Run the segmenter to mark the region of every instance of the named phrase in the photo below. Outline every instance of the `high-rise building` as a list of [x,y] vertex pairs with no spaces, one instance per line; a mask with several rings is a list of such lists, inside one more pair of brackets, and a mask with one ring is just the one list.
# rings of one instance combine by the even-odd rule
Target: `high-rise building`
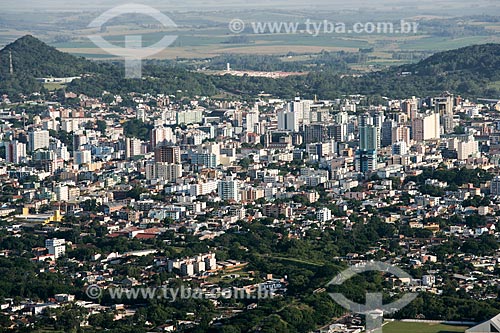
[[175,164],[163,162],[154,162],[146,164],[146,179],[151,180],[155,179],[168,181],[173,182],[182,176],[182,164]]
[[446,115],[453,115],[454,99],[453,95],[448,93],[444,93],[443,95],[439,97],[435,97],[434,100],[435,111],[439,113],[441,116]]
[[429,113],[431,114],[418,115],[412,122],[412,139],[418,142],[422,142],[428,140],[438,139],[440,136],[440,118],[438,113]]
[[146,120],[146,113],[145,109],[141,108],[140,108],[136,110],[136,119],[141,120],[143,122],[147,121]]
[[239,181],[229,177],[224,180],[219,181],[218,186],[218,193],[219,197],[223,200],[233,200],[237,202],[241,201],[240,200],[239,195]]
[[29,145],[29,149],[32,153],[38,149],[44,149],[49,147],[50,142],[50,138],[49,131],[47,130],[35,130],[29,132],[28,141]]
[[208,142],[198,147],[197,152],[200,154],[206,154],[215,156],[215,164],[217,167],[220,163],[220,154],[221,156],[220,149],[220,143]]
[[347,123],[340,123],[342,124],[338,124],[332,125],[331,129],[333,133],[332,134],[332,138],[337,142],[344,142],[348,141],[349,129],[349,124]]
[[233,120],[233,126],[238,127],[242,127],[243,125],[243,112],[240,110],[236,110],[234,111]]
[[358,119],[358,123],[359,127],[369,126],[370,125],[374,125],[373,117],[368,113],[364,113],[360,115]]
[[441,124],[443,127],[444,133],[452,133],[454,130],[454,121],[453,116],[454,99],[453,95],[445,92],[442,96],[434,98],[435,112],[439,114],[441,119]]
[[125,152],[126,156],[124,156],[128,159],[133,157],[136,156],[142,155],[142,142],[140,139],[134,138],[126,138],[125,143]]
[[397,142],[392,145],[392,154],[395,155],[406,155],[408,152],[408,146],[406,142],[402,141],[398,142]]
[[491,195],[495,196],[500,195],[500,176],[496,176],[495,178],[491,180],[490,189],[490,191]]
[[346,112],[339,112],[334,115],[334,119],[335,123],[340,124],[347,124],[349,121],[349,114]]
[[254,132],[255,125],[259,123],[259,118],[260,114],[258,108],[256,107],[246,114],[246,131],[249,132]]
[[397,142],[405,142],[409,147],[410,143],[410,128],[407,126],[400,125],[392,129],[392,133],[391,138],[392,139],[391,143],[393,144]]
[[217,263],[215,255],[215,253],[209,253],[209,254],[205,256],[204,260],[205,264],[207,270],[215,270],[217,267]]
[[174,181],[181,177],[182,177],[182,165],[178,164],[160,163],[156,163],[156,174],[157,178],[169,181]]
[[325,207],[317,211],[316,216],[318,221],[324,223],[329,221],[332,220],[332,214],[331,210]]
[[89,150],[79,150],[74,152],[74,160],[75,164],[80,165],[85,164],[89,164],[92,162],[92,158],[91,151]]
[[203,110],[201,109],[195,109],[197,110],[180,111],[176,112],[176,123],[177,125],[184,124],[192,124],[201,123],[203,119]]
[[380,149],[380,131],[378,127],[371,125],[363,125],[365,126],[360,126],[359,130],[360,144],[359,143],[360,150],[376,150]]
[[383,122],[381,130],[381,145],[382,147],[386,147],[390,146],[393,142],[393,129],[397,127],[397,123],[396,121],[391,119],[388,119]]
[[385,118],[384,112],[380,111],[381,112],[376,112],[373,116],[373,125],[381,129],[383,122],[384,124]]
[[216,154],[210,153],[193,153],[191,156],[191,164],[200,167],[211,168],[215,168],[218,166]]
[[159,145],[174,141],[173,140],[174,136],[171,127],[158,126],[154,128],[153,128],[151,132],[151,145],[153,149],[157,147]]
[[62,161],[67,161],[70,159],[70,155],[65,144],[58,140],[51,142],[49,146],[49,150],[54,152],[55,153],[55,157],[64,160]]
[[457,149],[457,158],[460,160],[465,160],[476,155],[478,153],[479,147],[477,140],[476,142],[473,135],[469,136],[466,140],[460,141],[458,142]]
[[418,110],[418,102],[417,100],[414,96],[412,99],[406,100],[402,102],[401,106],[402,110],[407,116],[410,120],[412,120],[416,117]]
[[293,112],[292,112],[285,110],[280,110],[278,113],[278,130],[283,130],[297,132],[299,131],[299,123],[297,115]]
[[162,162],[176,164],[180,164],[181,162],[180,151],[180,147],[176,146],[167,146],[163,145],[156,147],[156,148],[154,152],[155,160],[155,162]]
[[300,98],[296,98],[295,100],[287,104],[286,108],[278,112],[278,129],[296,132],[299,131],[301,125],[306,125],[310,124],[311,120],[311,101],[307,100],[302,101]]
[[218,186],[218,182],[214,180],[213,181],[199,182],[195,184],[191,184],[190,186],[190,190],[189,191],[190,195],[195,196],[205,195],[217,192]]
[[[329,140],[335,137],[336,132],[335,131],[335,125],[329,125],[322,123],[316,123],[312,124],[306,125],[304,127],[304,143],[324,142]],[[341,125],[336,125],[339,126]]]
[[10,163],[18,164],[22,162],[26,157],[26,144],[19,142],[15,140],[6,145],[6,161]]
[[309,155],[310,158],[315,157],[315,159],[320,159],[321,157],[330,156],[334,156],[336,153],[336,144],[334,140],[325,141],[326,142],[320,142],[307,144],[306,146],[306,150]]
[[54,187],[54,192],[56,195],[56,200],[59,202],[65,201],[69,201],[69,187],[65,185],[58,185]]
[[451,158],[455,158],[463,161],[471,157],[475,157],[479,151],[479,143],[475,140],[473,135],[465,136],[455,137],[441,143],[445,147],[446,147],[445,151],[449,153],[452,152],[450,156]]
[[73,144],[74,150],[77,150],[81,148],[79,147],[86,145],[88,142],[88,138],[83,134],[74,134],[73,137]]
[[328,109],[324,109],[315,107],[311,110],[310,115],[310,122],[312,123],[317,122],[330,123],[331,121],[330,110]]
[[310,117],[311,107],[312,101],[308,100],[302,100],[298,97],[296,97],[294,101],[287,104],[287,110],[294,113],[300,126],[301,125],[306,125],[310,123]]
[[53,255],[56,259],[59,258],[65,254],[65,243],[66,243],[65,239],[61,239],[53,238],[54,239],[49,239],[45,240],[45,246],[50,254]]
[[193,276],[194,274],[194,267],[193,262],[189,261],[191,262],[186,262],[181,264],[181,266],[180,270],[182,275],[187,276]]
[[377,151],[375,150],[358,150],[356,151],[355,160],[355,165],[356,171],[361,172],[368,172],[376,170],[378,166],[377,159]]

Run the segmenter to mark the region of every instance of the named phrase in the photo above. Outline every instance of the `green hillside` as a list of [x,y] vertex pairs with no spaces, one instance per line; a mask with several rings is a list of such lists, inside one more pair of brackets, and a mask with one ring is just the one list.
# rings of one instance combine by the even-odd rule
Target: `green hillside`
[[83,58],[78,58],[69,54],[61,52],[30,35],[27,35],[8,45],[0,51],[0,74],[2,78],[9,74],[9,67],[10,54],[12,54],[12,58],[14,74],[26,75],[30,75],[34,77],[48,77],[46,76],[58,77],[75,76],[80,75],[84,72],[95,70],[96,68],[95,64]]
[[[219,76],[212,76],[189,71],[179,66],[162,62],[148,62],[143,65],[144,80],[130,80],[124,78],[123,64],[115,63],[96,63],[61,52],[31,36],[26,36],[0,50],[0,93],[5,93],[15,100],[19,98],[19,94],[27,94],[39,91],[44,92],[42,86],[34,78],[49,76],[59,77],[80,75],[86,73],[92,74],[68,84],[67,89],[77,93],[82,93],[92,96],[100,96],[104,90],[114,93],[130,93],[128,92],[174,94],[188,96],[202,95],[213,96],[223,91],[242,96],[254,97],[263,91],[282,98],[293,98],[298,91],[303,97],[311,98],[315,95],[329,99],[337,98],[350,94],[362,94],[370,96],[373,102],[381,101],[382,96],[394,98],[405,98],[409,96],[431,96],[446,91],[472,98],[477,97],[500,98],[500,45],[496,44],[475,45],[455,50],[438,53],[416,64],[394,67],[387,70],[366,74],[360,77],[340,76],[338,72],[326,70],[311,71],[308,75],[276,79],[251,77]],[[9,63],[10,53],[13,59],[14,75],[9,74]]]

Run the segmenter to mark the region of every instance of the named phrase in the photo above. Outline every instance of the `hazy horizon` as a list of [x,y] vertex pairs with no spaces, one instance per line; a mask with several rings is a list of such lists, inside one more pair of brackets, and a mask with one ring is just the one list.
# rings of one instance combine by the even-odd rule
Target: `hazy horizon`
[[337,9],[355,9],[372,8],[389,9],[392,7],[400,9],[419,10],[427,11],[434,9],[440,13],[446,8],[474,8],[475,10],[483,8],[488,11],[484,13],[494,15],[500,13],[500,5],[498,1],[494,0],[479,0],[472,3],[467,0],[460,0],[456,1],[448,0],[425,0],[417,2],[410,0],[385,0],[375,3],[369,0],[357,0],[347,1],[334,0],[330,1],[326,0],[307,1],[297,0],[292,1],[278,0],[269,1],[261,0],[249,2],[245,0],[226,0],[222,1],[208,0],[186,0],[181,3],[173,1],[143,0],[126,1],[122,0],[98,0],[78,1],[69,3],[62,0],[48,0],[38,3],[26,0],[14,1],[16,0],[4,0],[2,8],[3,12],[14,11],[25,11],[30,12],[36,10],[47,10],[51,11],[64,10],[76,11],[83,10],[87,11],[108,8],[122,4],[133,3],[145,4],[159,9],[168,10],[200,10],[231,9],[235,10],[242,9],[258,9],[262,7],[280,9],[288,9],[292,8],[301,9],[308,9],[321,8],[330,10]]
[[[89,24],[108,10],[119,5],[135,3],[149,6],[160,11],[175,22],[176,27],[168,32],[179,37],[160,57],[169,59],[184,58],[201,58],[228,53],[258,54],[317,53],[323,50],[356,52],[360,49],[374,49],[378,55],[383,54],[382,64],[395,62],[393,52],[423,51],[413,60],[434,52],[476,44],[500,42],[500,24],[496,21],[500,14],[500,0],[479,0],[473,3],[466,0],[425,0],[417,2],[413,0],[385,0],[374,3],[370,0],[334,1],[322,0],[310,1],[296,0],[250,1],[240,0],[186,0],[182,2],[151,0],[93,0],[68,2],[61,0],[49,0],[35,3],[25,0],[4,0],[0,17],[0,48],[24,35],[30,34],[65,52],[96,59],[109,58],[109,54],[100,49],[87,38],[98,31],[87,28]],[[250,31],[235,33],[231,31],[230,22],[245,20],[248,28],[252,22],[303,22],[309,19],[319,21],[340,22],[348,24],[372,22],[391,22],[412,21],[421,26],[412,36],[372,34],[345,34],[341,35],[327,34],[313,37],[309,34],[257,34]],[[143,35],[145,45],[152,45],[161,39],[165,29],[158,27],[156,20],[146,15],[129,15],[123,14],[107,22],[105,37],[115,45],[123,45],[125,35]]]

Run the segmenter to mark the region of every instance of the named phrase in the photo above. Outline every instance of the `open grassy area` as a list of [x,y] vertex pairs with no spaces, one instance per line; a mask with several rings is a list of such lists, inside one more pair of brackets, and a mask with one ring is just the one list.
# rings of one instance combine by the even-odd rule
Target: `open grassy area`
[[[361,71],[371,71],[375,68],[415,62],[432,53],[480,43],[500,43],[500,25],[496,21],[472,19],[467,19],[466,23],[479,29],[485,29],[480,35],[455,35],[445,36],[436,33],[428,26],[414,34],[321,33],[315,37],[303,30],[304,26],[295,33],[254,33],[251,27],[251,22],[294,22],[303,23],[307,18],[321,23],[323,18],[333,22],[346,22],[348,30],[354,22],[365,22],[375,20],[396,22],[402,17],[397,8],[386,8],[387,12],[374,12],[368,9],[355,13],[342,13],[335,10],[322,13],[297,10],[263,10],[249,11],[244,9],[232,10],[193,11],[179,12],[165,11],[176,23],[176,27],[147,26],[143,20],[120,21],[109,24],[102,30],[87,27],[88,23],[97,17],[95,12],[47,13],[41,18],[34,13],[23,13],[22,22],[29,21],[34,25],[33,31],[25,31],[24,25],[18,24],[14,17],[0,31],[0,47],[28,33],[32,34],[63,52],[98,60],[118,58],[95,46],[87,36],[98,33],[118,48],[124,46],[125,35],[141,35],[143,46],[151,46],[166,35],[177,36],[176,40],[163,51],[150,57],[157,59],[175,59],[180,58],[199,59],[226,54],[279,55],[296,53],[303,57],[313,56],[323,51],[335,51],[356,52],[360,49],[374,49],[366,60],[350,64],[350,68]],[[246,23],[247,29],[241,34],[232,34],[227,25],[234,18],[242,18]],[[441,20],[441,16],[415,13],[414,20]],[[455,5],[451,0],[446,6],[449,16]],[[58,25],[58,32],[47,28],[48,22]],[[294,57],[283,61],[296,61],[301,59]],[[238,36],[245,36],[243,41],[233,38]],[[397,53],[403,53],[402,58]]]
[[46,89],[50,91],[54,91],[65,87],[67,85],[60,83],[45,83],[43,84]]
[[397,321],[386,324],[383,328],[383,333],[447,333],[464,332],[469,327],[439,324],[421,323],[417,323],[399,322]]
[[309,260],[304,260],[297,258],[293,258],[281,257],[273,256],[272,259],[275,260],[285,263],[302,265],[303,266],[307,267],[308,266],[314,266],[319,267],[317,266],[322,266],[322,264],[313,262]]
[[488,86],[493,89],[500,89],[500,81],[496,81],[489,83],[489,85]]

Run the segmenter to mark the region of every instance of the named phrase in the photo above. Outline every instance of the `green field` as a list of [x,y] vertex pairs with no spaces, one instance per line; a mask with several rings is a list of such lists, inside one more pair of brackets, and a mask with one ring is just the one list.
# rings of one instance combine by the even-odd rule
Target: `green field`
[[385,324],[382,331],[385,333],[452,333],[459,332],[463,333],[469,327],[462,326],[458,326],[439,324],[418,323],[396,322],[398,321]]
[[491,82],[488,86],[492,88],[493,89],[500,89],[500,81],[493,81],[495,82]]
[[50,91],[54,91],[65,87],[67,85],[60,83],[44,83],[43,85],[46,89]]
[[[58,12],[48,12],[39,17],[34,13],[11,14],[6,28],[0,29],[0,47],[28,33],[33,35],[61,51],[94,59],[116,59],[116,56],[107,53],[89,41],[88,35],[99,34],[118,48],[124,46],[125,35],[141,35],[143,46],[151,46],[166,35],[177,36],[176,40],[163,51],[151,57],[157,59],[204,59],[226,54],[275,55],[286,55],[290,53],[314,55],[324,51],[336,51],[357,52],[361,49],[373,49],[367,60],[350,64],[351,69],[362,71],[371,71],[376,68],[415,62],[437,51],[443,51],[480,43],[500,43],[500,25],[496,20],[486,19],[453,17],[452,12],[453,8],[463,15],[472,15],[474,7],[467,5],[467,11],[450,1],[446,8],[449,17],[418,15],[412,7],[409,12],[402,8],[365,8],[359,11],[340,12],[336,10],[316,11],[318,10],[266,9],[251,11],[243,9],[177,12],[173,11],[165,11],[176,23],[176,27],[165,27],[147,24],[157,21],[134,18],[107,24],[104,30],[88,28],[88,24],[97,17],[97,12],[91,11],[62,13]],[[303,25],[294,33],[255,33],[252,29],[252,22],[292,22],[303,23],[309,19],[320,23],[325,19],[331,22],[346,22],[346,33],[322,33],[314,37],[303,29]],[[396,23],[402,18],[423,23],[416,33],[404,34],[348,33],[354,22],[388,21]],[[234,18],[244,19],[247,28],[242,34],[232,34],[228,26],[229,22]],[[27,31],[24,22],[30,22],[31,31]],[[398,57],[398,53],[405,55],[411,54],[411,57]],[[245,36],[244,40],[233,39],[238,36]],[[461,31],[457,24],[468,28]],[[442,34],[450,30],[450,34]]]

